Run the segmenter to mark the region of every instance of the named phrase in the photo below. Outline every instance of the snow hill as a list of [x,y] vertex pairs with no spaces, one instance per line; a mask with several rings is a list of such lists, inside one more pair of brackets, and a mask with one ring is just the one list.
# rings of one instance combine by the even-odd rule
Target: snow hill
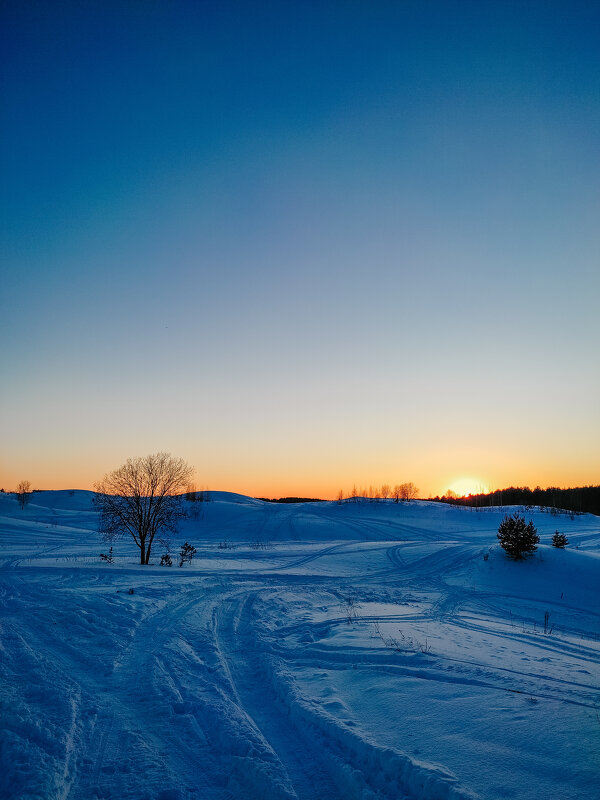
[[[23,510],[12,495],[0,495],[0,797],[5,798],[152,800],[311,799],[464,800],[596,800],[600,794],[600,518],[524,512],[536,525],[543,541],[536,554],[522,563],[508,561],[494,536],[506,509],[479,511],[430,503],[356,502],[277,505],[227,493],[212,493],[212,502],[191,503],[175,547],[187,539],[199,552],[189,567],[159,567],[160,547],[153,554],[154,565],[142,567],[132,540],[116,542],[114,564],[103,563],[90,492],[36,492]],[[557,528],[571,540],[565,551],[550,547],[550,537]]]

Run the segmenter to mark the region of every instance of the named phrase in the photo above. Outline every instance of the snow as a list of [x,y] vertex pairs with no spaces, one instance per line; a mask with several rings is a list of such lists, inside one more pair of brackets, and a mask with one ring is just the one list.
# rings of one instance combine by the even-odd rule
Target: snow
[[[139,566],[136,546],[125,538],[114,544],[115,563],[101,563],[98,554],[108,549],[96,532],[97,521],[89,492],[36,492],[23,510],[12,495],[0,495],[0,696],[1,700],[0,795],[4,798],[173,800],[251,798],[392,798],[400,800],[492,800],[496,798],[596,800],[600,787],[600,518],[524,511],[538,528],[542,542],[536,554],[522,562],[509,561],[494,537],[506,509],[479,511],[425,502],[357,502],[280,505],[213,491],[210,502],[190,503],[176,545],[189,540],[199,551],[190,566],[161,568],[159,547],[148,567]],[[555,529],[567,534],[571,544],[563,551],[549,546]]]

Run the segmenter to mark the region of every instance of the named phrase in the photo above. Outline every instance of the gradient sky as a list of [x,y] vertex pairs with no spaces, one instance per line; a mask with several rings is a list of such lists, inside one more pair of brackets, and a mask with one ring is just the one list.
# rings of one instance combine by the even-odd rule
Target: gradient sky
[[340,487],[414,481],[426,497],[467,476],[487,487],[600,483],[600,9],[596,2],[189,2],[2,2],[1,415],[0,485],[9,490],[23,478],[40,488],[86,488],[131,456],[166,450],[196,466],[196,485],[257,495],[334,496]]

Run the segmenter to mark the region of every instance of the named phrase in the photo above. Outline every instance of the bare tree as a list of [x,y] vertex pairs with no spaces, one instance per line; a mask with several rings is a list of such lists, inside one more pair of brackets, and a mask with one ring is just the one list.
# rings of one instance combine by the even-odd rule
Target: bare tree
[[411,482],[400,484],[400,499],[407,501],[414,499],[418,496],[419,491],[415,484]]
[[383,484],[380,491],[381,496],[385,501],[390,495],[391,490],[389,485],[387,484]]
[[110,541],[122,535],[130,535],[140,550],[140,564],[148,564],[153,542],[158,533],[163,536],[175,533],[179,519],[185,516],[185,511],[182,507],[181,497],[193,474],[193,469],[182,460],[164,452],[140,458],[129,459],[123,466],[108,474],[94,486],[96,492],[93,501],[100,514],[99,529],[105,540]]
[[399,500],[413,500],[419,495],[419,491],[412,481],[411,483],[402,483],[398,486],[394,486],[394,490],[393,495],[396,502]]
[[16,491],[16,496],[19,503],[23,510],[25,506],[29,501],[31,490],[31,485],[29,481],[21,481],[18,485]]

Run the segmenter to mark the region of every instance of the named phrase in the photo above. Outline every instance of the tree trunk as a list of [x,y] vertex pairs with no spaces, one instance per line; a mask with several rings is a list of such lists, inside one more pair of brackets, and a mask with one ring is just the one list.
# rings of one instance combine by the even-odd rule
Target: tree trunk
[[145,543],[142,539],[140,542],[140,561],[141,565],[143,565],[147,564],[145,549]]

